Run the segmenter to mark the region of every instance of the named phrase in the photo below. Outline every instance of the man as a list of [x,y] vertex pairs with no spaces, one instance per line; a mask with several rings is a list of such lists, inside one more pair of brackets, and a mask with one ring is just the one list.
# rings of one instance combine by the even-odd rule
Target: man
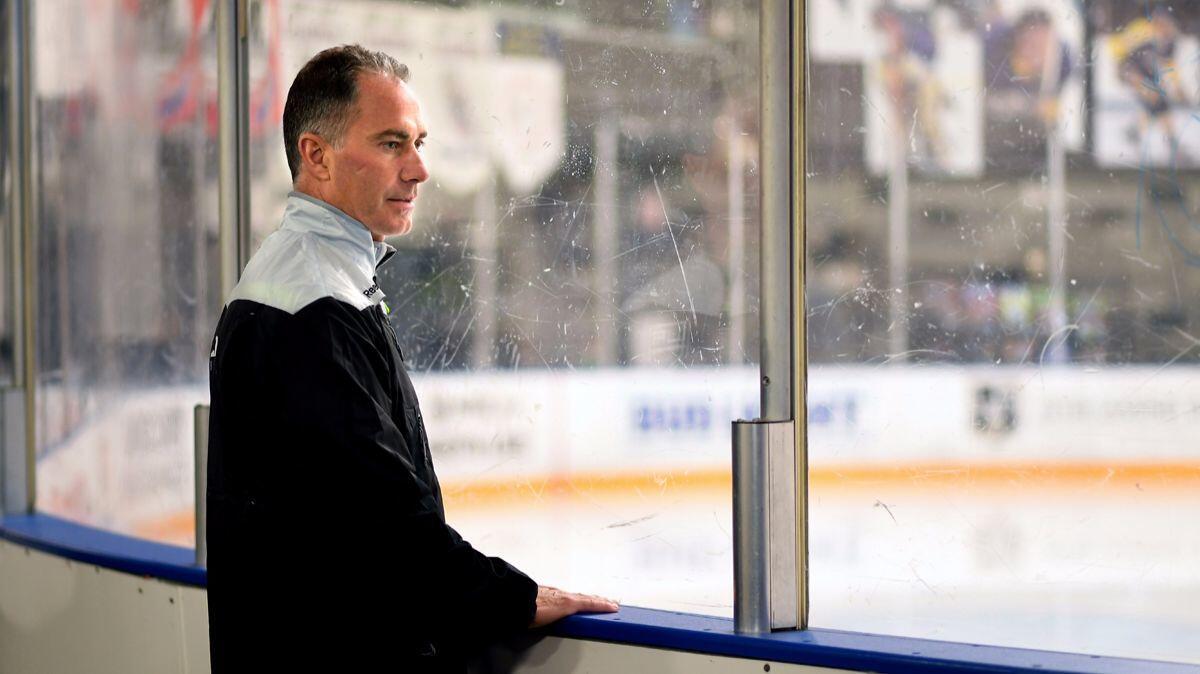
[[616,611],[611,601],[540,587],[505,561],[478,553],[447,525],[420,410],[374,272],[393,252],[383,238],[408,233],[420,185],[429,177],[420,152],[427,133],[404,66],[383,53],[347,46],[324,50],[303,67],[289,91],[283,122],[287,156],[294,183],[282,224],[251,259],[223,312],[212,344],[208,511],[209,616],[213,672],[322,671],[462,671],[465,654],[489,640],[580,611]]

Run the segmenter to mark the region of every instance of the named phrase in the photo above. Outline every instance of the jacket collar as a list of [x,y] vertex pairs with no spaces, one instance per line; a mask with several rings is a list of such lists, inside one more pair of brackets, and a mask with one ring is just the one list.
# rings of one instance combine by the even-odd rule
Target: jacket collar
[[370,232],[364,224],[337,208],[315,197],[295,191],[289,193],[281,229],[302,233],[311,233],[340,243],[350,252],[355,264],[368,278],[374,277],[376,269],[383,266],[395,253],[395,248],[384,242],[373,241]]

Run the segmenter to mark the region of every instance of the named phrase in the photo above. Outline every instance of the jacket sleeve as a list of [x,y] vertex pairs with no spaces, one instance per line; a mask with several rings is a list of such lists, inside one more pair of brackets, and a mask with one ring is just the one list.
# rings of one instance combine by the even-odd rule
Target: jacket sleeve
[[[404,591],[437,631],[450,634],[471,631],[495,634],[525,629],[534,617],[537,584],[502,559],[482,555],[447,525],[431,489],[414,471],[414,458],[390,411],[394,408],[388,390],[388,360],[375,346],[368,331],[368,319],[348,305],[327,298],[303,309],[295,315],[298,325],[266,358],[265,375],[278,382],[279,402],[299,454],[288,461],[301,474],[289,476],[299,486],[310,480],[311,497],[327,505],[350,532],[343,540],[351,551],[366,550],[364,554],[392,556],[387,574],[405,585]],[[354,536],[371,540],[356,542]]]

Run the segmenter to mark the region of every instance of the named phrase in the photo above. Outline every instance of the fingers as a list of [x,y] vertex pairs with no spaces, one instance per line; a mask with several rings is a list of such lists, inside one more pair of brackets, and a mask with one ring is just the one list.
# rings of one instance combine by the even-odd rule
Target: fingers
[[619,603],[603,597],[566,592],[548,586],[540,586],[538,592],[534,619],[530,626],[534,628],[545,626],[564,617],[580,612],[593,613],[611,613],[619,610]]
[[553,606],[561,606],[568,611],[611,612],[616,610],[620,607],[616,601],[595,595],[567,592],[554,587],[544,585],[539,587],[537,600],[540,605]]
[[576,605],[575,607],[578,612],[611,613],[619,610],[619,606],[617,602],[606,598],[592,595],[575,595]]

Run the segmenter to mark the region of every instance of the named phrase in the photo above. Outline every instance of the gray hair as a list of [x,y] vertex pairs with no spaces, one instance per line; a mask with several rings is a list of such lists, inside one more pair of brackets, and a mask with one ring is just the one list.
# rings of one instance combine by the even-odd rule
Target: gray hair
[[409,78],[409,68],[383,52],[369,50],[357,45],[344,45],[323,50],[311,58],[297,74],[289,90],[283,114],[283,131],[286,155],[293,181],[298,177],[301,163],[298,141],[302,133],[314,133],[335,146],[339,144],[350,122],[357,96],[359,73],[375,73],[407,82]]

